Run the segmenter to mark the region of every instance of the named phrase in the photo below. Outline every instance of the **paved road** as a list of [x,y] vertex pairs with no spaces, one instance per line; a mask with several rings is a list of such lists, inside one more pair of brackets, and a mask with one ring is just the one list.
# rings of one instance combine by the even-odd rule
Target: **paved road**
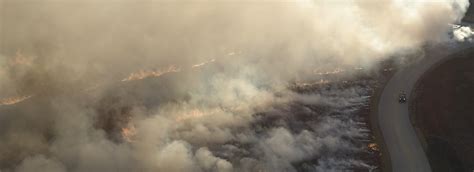
[[431,169],[427,158],[424,152],[421,144],[410,121],[408,109],[408,103],[404,104],[398,103],[398,96],[400,91],[405,91],[408,98],[416,82],[421,76],[426,71],[433,65],[442,60],[445,60],[454,57],[452,54],[472,46],[472,44],[461,44],[463,45],[454,46],[442,45],[427,49],[425,57],[403,68],[394,75],[389,81],[385,87],[380,97],[378,106],[379,124],[385,143],[390,155],[391,164],[393,172],[429,172]]

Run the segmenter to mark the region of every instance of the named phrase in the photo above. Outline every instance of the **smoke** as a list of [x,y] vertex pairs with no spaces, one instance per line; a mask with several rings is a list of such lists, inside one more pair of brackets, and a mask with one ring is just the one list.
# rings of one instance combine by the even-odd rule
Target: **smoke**
[[368,72],[381,60],[409,54],[428,44],[434,44],[448,40],[452,24],[459,23],[469,4],[466,0],[418,1],[390,0],[343,1],[321,0],[268,1],[201,0],[192,1],[124,0],[104,1],[48,0],[2,0],[0,8],[1,15],[0,98],[0,169],[4,171],[282,171],[345,171],[354,167],[371,170],[375,167],[353,157],[343,156],[347,153],[364,152],[364,145],[356,140],[368,140],[368,129],[351,115],[368,103],[369,86],[335,87],[302,93],[290,88],[291,83],[316,81],[316,85],[353,77],[351,73],[336,75],[345,71]]
[[462,42],[468,41],[470,42],[472,41],[472,37],[474,32],[472,31],[470,27],[464,26],[454,25],[453,28],[454,28],[453,33],[453,38],[455,41]]

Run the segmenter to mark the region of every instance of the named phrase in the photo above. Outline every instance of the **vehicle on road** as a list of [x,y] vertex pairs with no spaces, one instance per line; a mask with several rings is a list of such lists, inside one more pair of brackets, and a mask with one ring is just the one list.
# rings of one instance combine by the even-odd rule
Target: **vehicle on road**
[[399,95],[399,101],[398,99],[399,103],[406,103],[407,100],[406,95],[404,92],[401,92]]

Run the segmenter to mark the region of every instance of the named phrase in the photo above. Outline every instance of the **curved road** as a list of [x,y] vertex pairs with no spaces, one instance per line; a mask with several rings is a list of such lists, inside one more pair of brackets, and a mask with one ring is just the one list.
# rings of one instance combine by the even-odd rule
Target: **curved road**
[[422,146],[410,121],[408,107],[409,102],[404,104],[398,103],[398,94],[403,90],[409,96],[417,80],[432,66],[438,62],[451,58],[451,54],[472,46],[472,44],[463,43],[453,46],[453,44],[447,45],[441,45],[427,49],[424,57],[399,70],[387,83],[380,97],[378,107],[378,120],[385,144],[390,156],[391,164],[393,172],[427,172],[431,171],[429,163]]

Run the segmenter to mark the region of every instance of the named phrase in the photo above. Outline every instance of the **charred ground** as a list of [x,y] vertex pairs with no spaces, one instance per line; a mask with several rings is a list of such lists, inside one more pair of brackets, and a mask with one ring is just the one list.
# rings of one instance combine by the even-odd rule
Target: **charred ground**
[[473,114],[474,110],[474,69],[471,67],[474,66],[474,54],[472,49],[457,55],[458,56],[441,64],[427,72],[417,84],[413,102],[411,110],[414,114],[413,121],[420,130],[426,141],[427,154],[431,164],[433,171],[472,171],[474,168],[474,136],[472,132],[472,126],[474,126],[474,118]]

